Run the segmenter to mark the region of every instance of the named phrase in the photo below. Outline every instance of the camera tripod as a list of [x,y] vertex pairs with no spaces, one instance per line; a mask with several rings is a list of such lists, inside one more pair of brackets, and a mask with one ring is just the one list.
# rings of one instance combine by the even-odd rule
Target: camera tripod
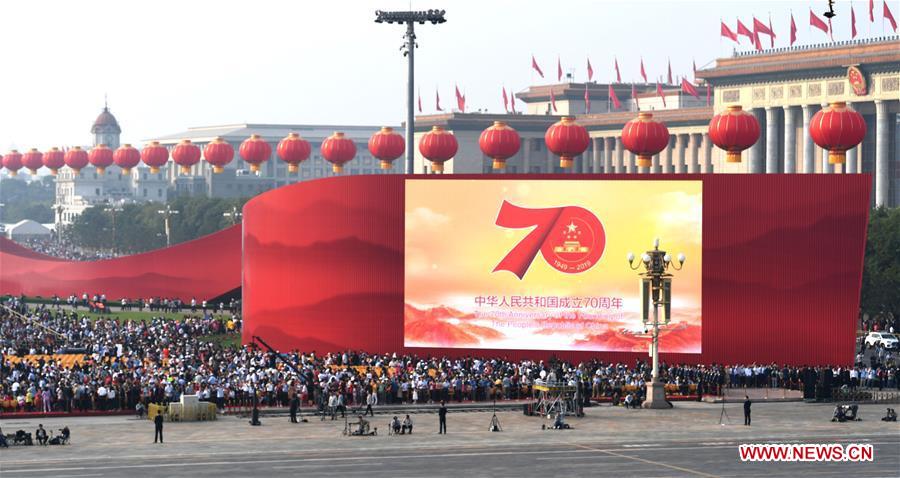
[[727,413],[726,407],[726,403],[727,399],[725,394],[723,392],[722,399],[722,405],[720,415],[719,424],[724,427],[727,422],[730,426],[730,419]]
[[493,402],[493,414],[491,420],[490,426],[489,427],[489,431],[496,432],[502,431],[502,427],[499,418],[496,414],[496,398]]

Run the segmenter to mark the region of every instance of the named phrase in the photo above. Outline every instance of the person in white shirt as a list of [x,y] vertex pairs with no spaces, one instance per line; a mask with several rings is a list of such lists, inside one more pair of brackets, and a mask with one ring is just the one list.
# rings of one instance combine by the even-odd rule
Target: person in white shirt
[[367,406],[364,415],[368,414],[374,417],[373,406],[377,404],[377,395],[370,390],[366,398],[366,402]]

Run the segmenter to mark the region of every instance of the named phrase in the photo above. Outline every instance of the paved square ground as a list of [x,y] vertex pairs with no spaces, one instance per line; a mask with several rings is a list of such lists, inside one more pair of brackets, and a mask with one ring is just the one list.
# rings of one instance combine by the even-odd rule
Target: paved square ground
[[[605,406],[588,409],[586,418],[568,420],[575,429],[566,431],[541,431],[547,420],[510,411],[498,412],[504,431],[489,433],[490,412],[455,412],[448,414],[448,435],[437,435],[437,414],[431,413],[414,414],[414,435],[387,436],[388,415],[376,415],[372,424],[380,429],[377,437],[342,437],[343,421],[321,421],[313,416],[308,423],[290,424],[287,417],[263,417],[262,427],[250,427],[246,420],[228,416],[215,422],[165,423],[165,445],[153,444],[153,424],[130,417],[104,417],[0,421],[5,434],[20,428],[33,432],[39,422],[52,431],[67,424],[72,430],[72,445],[59,447],[16,447],[0,450],[0,477],[5,478],[44,476],[90,477],[209,476],[327,476],[414,477],[637,476],[753,476],[776,477],[817,476],[900,477],[900,424],[880,421],[886,406],[861,406],[862,422],[830,423],[833,404],[759,403],[753,405],[753,427],[744,427],[740,403],[726,405],[730,423],[720,426],[721,405],[681,402],[672,410],[630,410]],[[743,463],[738,456],[739,443],[865,443],[874,445],[876,459],[870,463]]]

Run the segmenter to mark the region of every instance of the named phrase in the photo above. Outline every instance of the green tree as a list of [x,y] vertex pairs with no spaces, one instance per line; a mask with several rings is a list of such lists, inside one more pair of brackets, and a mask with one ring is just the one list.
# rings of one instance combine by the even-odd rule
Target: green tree
[[881,208],[872,210],[870,215],[864,265],[861,300],[861,311],[872,316],[880,316],[897,317],[900,313],[900,208]]
[[24,181],[19,179],[7,178],[0,180],[0,203],[5,204],[0,210],[0,222],[14,223],[26,219],[30,219],[43,223],[54,222],[54,216],[51,208],[55,195],[55,183],[52,177],[47,176],[30,181]]

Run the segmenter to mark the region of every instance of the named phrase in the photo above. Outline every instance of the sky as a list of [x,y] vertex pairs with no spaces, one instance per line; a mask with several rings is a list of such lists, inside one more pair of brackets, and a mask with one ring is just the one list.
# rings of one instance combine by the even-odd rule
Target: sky
[[[669,58],[675,75],[690,75],[692,59],[700,69],[733,52],[734,43],[719,36],[720,17],[734,28],[737,16],[752,28],[753,14],[765,22],[771,13],[778,46],[787,46],[789,14],[793,10],[798,28],[798,45],[828,41],[826,34],[807,27],[810,6],[820,13],[826,9],[826,1],[698,1],[586,0],[550,1],[524,0],[332,0],[328,1],[90,0],[0,1],[3,82],[0,91],[0,146],[3,150],[91,143],[90,126],[103,107],[104,95],[123,129],[122,142],[140,144],[145,139],[181,131],[189,127],[241,123],[400,125],[404,118],[406,63],[400,51],[404,27],[374,23],[374,10],[446,9],[447,24],[417,26],[416,78],[426,114],[434,112],[434,92],[439,89],[445,110],[452,105],[454,83],[467,95],[467,109],[502,112],[501,87],[520,92],[529,85],[555,82],[557,57],[578,82],[586,79],[586,60],[589,56],[598,82],[614,79],[613,58],[618,58],[624,81],[637,80],[641,56],[651,79],[664,75]],[[881,0],[875,0],[876,22],[869,24],[866,0],[855,0],[857,27],[862,37],[882,35]],[[837,1],[834,39],[849,40],[850,1]],[[529,67],[533,53],[547,77],[542,80]],[[887,3],[900,20],[900,0]],[[739,50],[751,48],[745,40]]]

